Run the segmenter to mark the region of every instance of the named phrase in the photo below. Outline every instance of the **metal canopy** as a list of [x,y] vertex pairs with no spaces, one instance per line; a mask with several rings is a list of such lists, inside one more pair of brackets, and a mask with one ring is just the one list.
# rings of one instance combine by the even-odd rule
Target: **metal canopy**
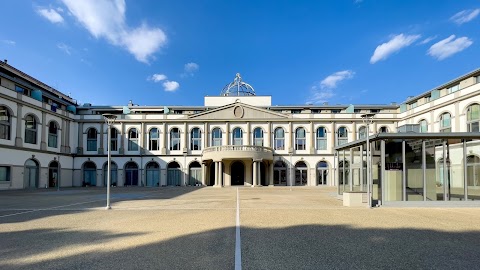
[[[370,142],[385,139],[402,139],[406,140],[417,139],[480,139],[480,132],[454,132],[446,133],[441,132],[437,133],[379,133],[369,136]],[[366,137],[361,139],[337,146],[334,149],[337,151],[347,149],[361,145],[366,143]]]

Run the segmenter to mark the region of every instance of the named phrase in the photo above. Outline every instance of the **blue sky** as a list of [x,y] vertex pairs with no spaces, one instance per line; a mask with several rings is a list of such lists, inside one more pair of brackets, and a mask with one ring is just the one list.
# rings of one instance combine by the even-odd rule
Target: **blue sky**
[[10,64],[84,103],[119,105],[125,105],[131,100],[138,105],[202,105],[204,95],[218,95],[223,87],[239,72],[245,81],[254,87],[258,95],[272,95],[273,105],[298,105],[307,103],[352,104],[386,104],[403,101],[409,96],[422,93],[479,67],[480,45],[480,0],[426,1],[413,0],[383,1],[364,0],[314,1],[193,0],[189,1],[105,0],[19,0],[1,2],[0,59],[8,59]]

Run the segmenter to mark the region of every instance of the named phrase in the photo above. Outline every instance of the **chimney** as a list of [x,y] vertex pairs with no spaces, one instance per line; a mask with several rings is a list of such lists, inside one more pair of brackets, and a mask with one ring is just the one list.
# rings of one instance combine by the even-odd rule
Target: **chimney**
[[4,63],[6,63],[7,65],[8,60],[6,59],[4,59]]

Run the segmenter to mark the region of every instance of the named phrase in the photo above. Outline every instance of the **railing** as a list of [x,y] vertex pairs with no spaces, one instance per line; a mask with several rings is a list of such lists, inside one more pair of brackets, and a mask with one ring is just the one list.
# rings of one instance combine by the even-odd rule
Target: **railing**
[[269,147],[260,146],[246,145],[227,145],[223,146],[216,146],[205,148],[202,153],[216,152],[227,151],[239,151],[262,152],[273,153],[273,149]]

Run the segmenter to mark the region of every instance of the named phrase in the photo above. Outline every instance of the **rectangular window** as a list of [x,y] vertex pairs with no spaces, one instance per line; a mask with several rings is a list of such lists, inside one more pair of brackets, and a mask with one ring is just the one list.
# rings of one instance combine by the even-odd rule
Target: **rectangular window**
[[410,108],[413,109],[417,107],[418,103],[416,102],[410,104]]
[[452,86],[451,87],[447,89],[447,93],[449,94],[455,92],[459,90],[459,84]]
[[24,88],[17,85],[15,85],[15,91],[21,93],[25,93],[25,89]]
[[326,150],[327,148],[327,142],[325,138],[317,138],[317,149],[320,150]]
[[87,142],[87,151],[97,151],[97,140],[95,139],[88,139]]
[[477,76],[476,79],[476,83],[480,83],[480,76]]
[[4,166],[0,166],[0,182],[3,182],[10,181],[10,167]]
[[301,112],[301,110],[291,110],[291,113],[294,114],[300,114]]
[[130,139],[128,142],[128,151],[138,151],[138,139]]
[[342,111],[338,109],[333,109],[335,110],[331,110],[331,113],[336,114],[340,113]]
[[55,134],[49,134],[48,137],[48,147],[57,148],[57,135]]

